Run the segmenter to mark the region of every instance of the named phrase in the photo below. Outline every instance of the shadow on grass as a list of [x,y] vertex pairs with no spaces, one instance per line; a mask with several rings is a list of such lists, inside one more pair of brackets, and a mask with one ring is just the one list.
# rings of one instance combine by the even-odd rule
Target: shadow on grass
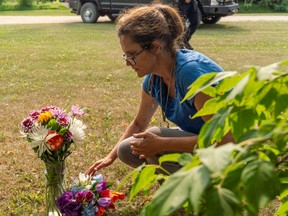
[[232,24],[234,23],[228,24],[224,24],[218,23],[216,24],[210,24],[212,25],[206,24],[199,24],[201,25],[197,28],[202,32],[208,32],[213,31],[213,33],[218,32],[221,34],[225,35],[226,34],[237,34],[242,33],[240,34],[247,32],[251,32],[248,30],[235,25]]

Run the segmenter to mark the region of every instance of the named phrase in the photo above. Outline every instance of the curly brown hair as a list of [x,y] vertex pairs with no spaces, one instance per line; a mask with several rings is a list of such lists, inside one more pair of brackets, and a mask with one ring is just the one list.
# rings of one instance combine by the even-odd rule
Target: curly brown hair
[[165,45],[162,47],[168,51],[174,51],[178,46],[179,42],[183,36],[184,28],[183,22],[181,17],[176,9],[171,6],[157,3],[147,5],[134,7],[122,12],[116,21],[116,27],[118,32],[118,36],[124,35],[128,35],[135,42],[141,45],[142,48],[146,47],[151,45],[153,41],[157,39],[163,41]]

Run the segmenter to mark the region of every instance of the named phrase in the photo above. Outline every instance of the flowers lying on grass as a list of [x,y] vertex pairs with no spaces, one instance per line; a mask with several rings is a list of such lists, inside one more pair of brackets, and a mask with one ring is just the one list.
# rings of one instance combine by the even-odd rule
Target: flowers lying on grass
[[125,199],[124,193],[112,192],[108,189],[111,185],[111,183],[107,183],[103,178],[101,174],[96,175],[91,179],[87,176],[83,174],[79,174],[79,178],[74,180],[74,183],[71,189],[59,196],[56,202],[57,206],[62,214],[69,216],[103,216],[108,209],[114,209],[114,203],[119,199]]
[[72,143],[77,143],[83,140],[85,136],[84,130],[86,129],[86,126],[79,120],[75,117],[85,114],[83,110],[75,106],[72,106],[71,111],[68,113],[62,108],[52,106],[48,106],[36,111],[34,110],[29,113],[28,117],[23,120],[21,126],[21,134],[25,136],[33,149],[43,161],[48,162],[64,161],[67,156],[71,153],[68,149]]

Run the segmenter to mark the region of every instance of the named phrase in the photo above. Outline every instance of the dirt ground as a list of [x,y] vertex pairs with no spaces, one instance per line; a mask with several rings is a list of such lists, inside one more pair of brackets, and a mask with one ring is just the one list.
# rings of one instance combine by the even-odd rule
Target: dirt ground
[[[24,24],[30,24],[49,23],[75,23],[82,22],[81,17],[76,15],[74,16],[0,16],[0,25]],[[221,18],[220,23],[223,22],[232,22],[251,21],[284,21],[288,22],[288,16],[270,16],[272,15],[266,16],[253,16],[238,15],[234,16],[229,16]],[[105,16],[106,17],[100,17],[98,21],[99,22],[110,22],[109,18]]]

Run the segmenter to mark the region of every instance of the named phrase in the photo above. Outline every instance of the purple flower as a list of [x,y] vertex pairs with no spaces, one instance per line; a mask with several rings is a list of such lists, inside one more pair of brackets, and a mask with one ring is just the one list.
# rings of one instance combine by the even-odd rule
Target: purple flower
[[40,110],[40,113],[47,112],[45,111],[50,111],[58,108],[54,106],[47,106],[49,107],[45,107]]
[[85,193],[82,191],[78,192],[75,196],[76,202],[78,203],[82,203],[85,198]]
[[94,198],[94,194],[89,190],[87,191],[85,191],[85,199],[87,202],[91,202]]
[[70,116],[69,116],[65,114],[61,114],[63,115],[59,115],[56,120],[58,124],[64,127],[68,126],[70,120]]
[[72,133],[68,130],[65,135],[64,138],[64,142],[67,143],[71,142],[72,140]]
[[57,107],[54,107],[48,111],[51,111],[53,116],[57,118],[60,116],[64,116],[67,115],[64,109]]
[[71,202],[71,200],[73,197],[73,193],[69,191],[67,192],[66,192],[57,198],[59,199],[56,200],[56,204],[59,209],[61,213],[65,213],[65,205],[70,202]]
[[76,106],[72,105],[71,110],[73,115],[76,116],[80,116],[84,114],[84,111],[80,108]]
[[99,205],[105,208],[106,208],[112,204],[112,200],[109,198],[105,197],[101,197],[100,199],[99,197],[98,203]]
[[70,202],[66,203],[64,206],[64,212],[66,216],[78,216],[81,210],[81,206],[82,206],[80,203],[74,202],[70,200]]
[[100,181],[96,186],[96,188],[97,192],[101,192],[105,190],[106,190],[107,186],[106,188],[106,181],[104,180]]
[[33,125],[33,119],[31,117],[27,117],[29,118],[24,119],[21,124],[21,126],[24,132],[26,133],[30,131],[32,129]]
[[33,120],[37,120],[40,113],[41,112],[32,110],[29,114],[29,115]]

